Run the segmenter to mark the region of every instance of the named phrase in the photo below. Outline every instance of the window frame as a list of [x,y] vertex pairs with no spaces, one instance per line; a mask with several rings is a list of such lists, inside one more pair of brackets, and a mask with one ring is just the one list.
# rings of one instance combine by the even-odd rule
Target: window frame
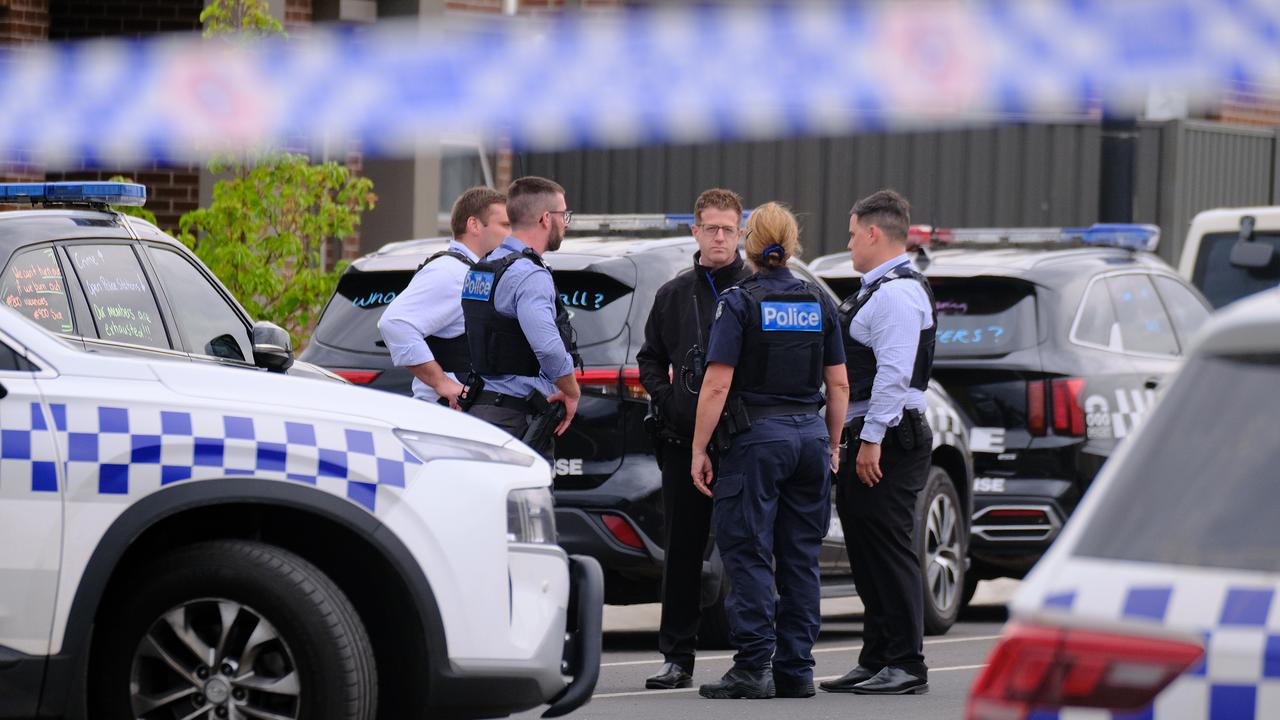
[[77,300],[83,298],[83,292],[79,285],[78,275],[73,289],[67,270],[70,264],[60,248],[58,243],[54,241],[49,241],[29,244],[14,249],[9,255],[0,273],[7,271],[17,258],[29,252],[44,249],[51,250],[62,274],[63,283],[72,325],[72,333],[67,333],[45,330],[49,333],[75,342],[82,339],[80,313],[83,309]]
[[[1154,283],[1150,278],[1154,275],[1163,274],[1131,269],[1099,273],[1090,278],[1077,305],[1068,334],[1068,341],[1073,345],[1123,356],[1164,360],[1183,357],[1183,351],[1167,309]],[[1083,310],[1088,299],[1098,283],[1120,276],[1141,276],[1150,284],[1167,322],[1174,345],[1179,349],[1174,354],[1146,352],[1124,348],[1118,349],[1079,339],[1077,332],[1083,317]],[[1104,285],[1101,290],[1109,293]],[[1117,324],[1120,319],[1117,311]]]
[[76,246],[118,245],[128,248],[132,253],[147,283],[169,347],[157,347],[102,338],[99,334],[99,330],[90,310],[89,314],[94,330],[94,336],[89,336],[82,331],[79,337],[86,343],[92,343],[138,351],[187,357],[187,353],[175,344],[174,333],[170,330],[171,318],[166,316],[168,308],[157,291],[157,286],[150,265],[138,250],[139,241],[119,238],[76,238],[78,239],[57,242],[66,254],[68,263],[76,277],[77,288],[86,308],[89,303],[80,273],[70,255],[70,248]]
[[1182,288],[1194,299],[1198,301],[1206,312],[1206,322],[1214,312],[1214,308],[1194,286],[1188,283],[1179,276],[1171,274],[1159,273],[1150,274],[1152,283],[1170,321],[1170,326],[1183,356],[1189,350],[1190,337],[1183,338],[1177,324],[1173,320],[1173,314],[1169,307],[1169,302],[1156,278],[1162,278]]
[[[225,287],[195,255],[182,246],[151,241],[140,241],[143,250],[139,255],[145,259],[145,270],[150,276],[152,286],[157,292],[157,298],[163,302],[162,313],[169,317],[178,337],[183,352],[193,359],[214,361],[248,367],[256,367],[253,358],[253,323],[244,309]],[[188,348],[177,323],[176,305],[172,302],[153,260],[152,252],[172,252],[186,261],[226,304],[243,327],[249,342],[249,357],[244,360],[209,355],[197,349]]]

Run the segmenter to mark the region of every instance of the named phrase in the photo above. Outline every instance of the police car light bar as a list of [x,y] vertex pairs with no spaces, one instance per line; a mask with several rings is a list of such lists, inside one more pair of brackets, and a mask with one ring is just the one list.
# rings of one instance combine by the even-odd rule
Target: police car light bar
[[109,205],[142,207],[146,201],[146,187],[140,184],[116,182],[70,182],[24,183],[0,183],[0,204],[22,204]]
[[[586,232],[653,232],[658,231],[687,232],[696,222],[693,213],[653,213],[649,214],[574,214],[569,230],[577,235]],[[751,214],[748,210],[743,212],[743,221]]]
[[1161,231],[1154,224],[1100,223],[1088,227],[1066,228],[943,228],[936,230],[936,244],[945,247],[953,247],[961,245],[980,246],[1021,246],[1090,245],[1116,247],[1135,251],[1139,250],[1154,252],[1157,248]]

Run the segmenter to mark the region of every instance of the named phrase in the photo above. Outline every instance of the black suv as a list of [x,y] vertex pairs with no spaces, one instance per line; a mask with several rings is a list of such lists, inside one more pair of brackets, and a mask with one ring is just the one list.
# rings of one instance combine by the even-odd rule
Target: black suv
[[[1023,576],[1048,547],[1117,443],[1135,429],[1155,402],[1157,387],[1179,364],[1189,338],[1211,312],[1203,297],[1153,253],[1159,232],[1151,226],[1098,226],[1073,230],[934,230],[930,250],[920,250],[915,262],[932,284],[939,315],[934,376],[958,402],[971,425],[969,438],[975,467],[969,594],[979,579]],[[839,295],[855,293],[861,282],[844,254],[820,257],[809,266]]]
[[183,245],[148,222],[113,211],[107,203],[138,206],[145,202],[145,188],[133,183],[0,183],[0,204],[40,204],[43,208],[0,212],[0,296],[5,304],[71,344],[95,352],[208,363],[245,368],[256,368],[339,381],[333,373],[304,362],[295,362],[288,333],[272,323],[253,320],[202,262]]
[[[687,229],[691,216],[576,216],[571,231],[610,226],[606,235],[568,238],[559,251],[545,255],[561,297],[571,314],[586,369],[578,374],[584,396],[567,434],[557,439],[555,470],[556,521],[560,544],[569,552],[596,556],[605,570],[607,604],[649,603],[659,600],[663,554],[663,510],[660,473],[654,459],[652,443],[643,426],[649,398],[640,382],[635,357],[643,342],[643,331],[657,288],[691,265],[697,246]],[[302,357],[360,383],[409,395],[411,374],[393,366],[376,327],[384,307],[406,286],[422,260],[445,245],[444,238],[395,243],[354,262],[344,274]],[[956,619],[962,594],[972,471],[965,424],[938,385],[931,388],[929,419],[935,431],[936,471],[918,512],[922,541],[922,561],[931,584],[926,605],[929,632],[944,633]],[[839,524],[835,519],[821,558],[825,596],[851,595],[854,591]],[[727,589],[717,553],[709,546],[704,568],[703,605],[720,607]],[[728,633],[722,610],[705,614],[704,640],[723,642]],[[790,268],[801,278],[824,287],[801,263],[793,262]],[[647,223],[658,224],[658,231],[644,229]]]

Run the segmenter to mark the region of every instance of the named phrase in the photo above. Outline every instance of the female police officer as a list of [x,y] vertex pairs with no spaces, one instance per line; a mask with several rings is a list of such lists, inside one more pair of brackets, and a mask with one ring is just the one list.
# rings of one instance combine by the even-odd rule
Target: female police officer
[[[808,697],[814,695],[812,650],[820,625],[819,551],[831,517],[830,475],[838,466],[838,442],[848,400],[849,385],[835,308],[822,291],[792,276],[785,261],[799,252],[798,224],[787,208],[770,202],[750,213],[746,243],[747,259],[757,273],[725,293],[718,304],[708,346],[708,365],[697,406],[691,469],[695,487],[714,498],[715,539],[732,585],[726,602],[736,653],[733,666],[719,682],[701,686],[700,695],[712,698]],[[712,494],[712,465],[705,451],[714,433],[721,462]],[[823,402],[821,387],[825,380],[828,392],[825,424],[818,414]]]

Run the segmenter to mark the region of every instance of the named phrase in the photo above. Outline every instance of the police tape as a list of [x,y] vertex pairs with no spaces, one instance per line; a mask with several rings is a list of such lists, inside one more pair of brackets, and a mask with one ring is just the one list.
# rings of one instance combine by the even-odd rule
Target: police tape
[[543,149],[829,134],[1082,113],[1103,103],[1129,112],[1140,108],[1154,86],[1206,100],[1238,84],[1280,85],[1280,4],[1269,0],[938,0],[925,2],[782,4],[662,5],[523,18],[451,17],[432,28],[383,22],[359,29],[312,27],[303,38],[247,44],[176,35],[133,41],[111,39],[7,48],[0,55],[0,160],[124,164],[145,160],[178,161],[267,147],[320,148],[356,140],[367,155],[409,154],[431,137],[508,137],[518,148]]

